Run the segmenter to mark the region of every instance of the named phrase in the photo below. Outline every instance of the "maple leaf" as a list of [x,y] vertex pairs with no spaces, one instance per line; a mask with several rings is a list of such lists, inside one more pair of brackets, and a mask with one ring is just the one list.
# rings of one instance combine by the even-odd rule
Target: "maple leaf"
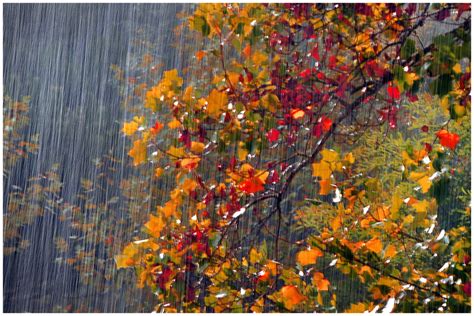
[[157,121],[156,121],[155,125],[150,129],[151,133],[155,135],[159,133],[164,126],[164,125]]
[[273,128],[267,132],[266,135],[267,138],[269,142],[274,142],[278,141],[280,133],[277,129]]
[[132,135],[138,130],[139,126],[139,125],[143,124],[144,120],[144,117],[139,117],[135,116],[131,122],[125,122],[122,131],[123,131],[125,135],[130,136]]
[[255,193],[264,190],[264,185],[263,187],[264,182],[258,177],[253,177],[247,180],[246,180],[239,184],[239,189],[244,192],[248,194]]
[[161,232],[165,226],[165,222],[163,221],[161,217],[158,217],[150,214],[150,220],[144,225],[148,230],[151,236],[158,238],[161,234]]
[[452,150],[454,150],[458,143],[459,143],[460,139],[459,135],[454,133],[450,133],[446,130],[441,130],[436,133],[436,134],[440,140],[441,145],[449,148]]
[[134,142],[133,146],[129,152],[130,153],[127,154],[135,160],[133,162],[135,166],[139,165],[145,162],[147,157],[146,143],[143,140],[139,139]]

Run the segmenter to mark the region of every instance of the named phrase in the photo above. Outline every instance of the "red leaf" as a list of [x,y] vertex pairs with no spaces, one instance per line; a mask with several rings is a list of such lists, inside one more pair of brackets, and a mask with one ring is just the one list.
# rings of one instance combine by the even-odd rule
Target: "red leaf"
[[319,51],[318,49],[318,45],[315,45],[311,52],[311,55],[315,60],[320,61]]
[[267,138],[269,142],[274,142],[278,141],[280,133],[277,129],[273,128],[267,132],[266,135]]
[[279,174],[276,170],[272,170],[270,175],[267,179],[267,183],[270,184],[274,184],[279,182],[280,180]]
[[334,55],[333,55],[329,57],[329,62],[328,67],[331,69],[335,68],[337,61],[337,57]]
[[397,87],[390,83],[388,87],[387,86],[387,91],[390,98],[398,100],[399,98],[400,100],[400,93]]
[[436,133],[436,134],[440,140],[441,145],[449,148],[453,151],[460,140],[460,136],[454,133],[450,133],[446,130],[441,130]]
[[239,184],[239,189],[247,194],[254,193],[264,190],[264,187],[262,181],[257,177],[253,177]]
[[332,126],[333,123],[331,119],[325,116],[322,116],[319,120],[321,124],[322,128],[323,131],[326,132],[330,130]]
[[310,68],[308,68],[304,70],[298,75],[301,77],[305,79],[309,78],[310,77],[312,72]]

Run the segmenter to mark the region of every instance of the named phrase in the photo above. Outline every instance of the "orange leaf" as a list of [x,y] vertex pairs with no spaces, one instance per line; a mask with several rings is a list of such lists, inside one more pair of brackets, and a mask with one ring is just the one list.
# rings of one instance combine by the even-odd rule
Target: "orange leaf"
[[244,48],[242,52],[245,57],[248,58],[250,57],[251,53],[251,47],[248,43],[245,48]]
[[150,220],[144,225],[149,231],[150,235],[157,238],[160,237],[161,233],[162,230],[165,225],[161,217],[153,216],[155,215],[150,215]]
[[295,306],[301,303],[302,302],[307,300],[307,297],[301,294],[297,288],[297,287],[292,285],[288,285],[281,288],[281,294],[283,298],[283,302],[285,307],[290,310],[293,310]]
[[323,273],[319,272],[315,272],[313,275],[312,283],[317,287],[318,291],[328,291],[329,289],[330,282],[324,277]]
[[295,119],[299,119],[304,117],[305,113],[303,110],[299,109],[292,109],[290,113],[293,118]]
[[198,161],[199,163],[200,159],[199,157],[194,157],[192,158],[186,158],[181,160],[181,167],[182,167],[189,170],[190,171],[194,169],[198,166]]
[[309,250],[305,250],[301,251],[297,254],[297,262],[303,266],[304,266],[317,263],[316,262],[317,258],[323,256],[323,253],[318,249],[313,249]]
[[132,148],[129,152],[128,155],[134,159],[133,164],[136,166],[141,164],[145,162],[147,157],[147,152],[146,143],[142,140],[140,139],[135,141]]
[[202,59],[206,54],[206,52],[201,50],[199,51],[197,51],[195,55],[198,60],[199,61],[203,60]]
[[239,185],[239,189],[247,194],[254,193],[264,190],[263,182],[261,181],[259,177],[253,177],[247,180],[246,180],[240,184]]
[[330,179],[324,179],[319,181],[320,188],[319,193],[321,195],[328,195],[331,191],[331,183]]
[[382,250],[382,242],[377,238],[375,237],[370,240],[366,242],[366,248],[376,253],[380,253]]
[[460,136],[454,133],[450,133],[446,130],[441,130],[436,133],[436,134],[440,140],[441,145],[449,148],[453,151],[460,140]]

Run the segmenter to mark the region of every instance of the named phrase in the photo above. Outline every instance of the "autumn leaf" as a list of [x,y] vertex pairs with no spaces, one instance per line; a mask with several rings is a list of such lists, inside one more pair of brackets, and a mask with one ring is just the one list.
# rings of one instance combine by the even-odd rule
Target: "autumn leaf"
[[161,130],[164,126],[164,125],[157,121],[156,121],[155,125],[153,127],[152,126],[150,130],[152,134],[157,135]]
[[314,264],[316,263],[318,257],[324,256],[323,255],[323,254],[319,249],[315,248],[312,248],[314,249],[300,251],[297,255],[296,261],[303,266]]
[[366,248],[378,254],[382,251],[382,242],[376,237],[373,238],[365,243]]
[[207,111],[211,117],[216,118],[220,116],[221,112],[225,110],[227,106],[228,102],[227,94],[219,91],[215,89],[213,89],[210,94],[207,101],[208,103],[207,107]]
[[195,154],[200,154],[204,151],[205,145],[203,143],[199,142],[193,142],[195,141],[191,142],[191,146],[190,150]]
[[299,109],[293,109],[290,111],[290,115],[294,118],[292,119],[299,119],[304,117],[305,113],[303,110]]
[[326,195],[330,194],[331,190],[331,180],[329,179],[323,179],[319,181],[319,194],[322,195]]
[[274,128],[270,130],[266,133],[266,136],[269,142],[274,142],[278,141],[280,133],[277,129]]
[[387,92],[390,98],[393,99],[397,100],[400,99],[400,93],[398,89],[393,83],[389,83],[389,85],[387,87]]
[[186,158],[181,160],[181,167],[186,169],[190,171],[194,169],[198,166],[198,164],[201,159],[198,157],[193,157],[191,158]]
[[289,310],[294,310],[295,307],[302,302],[307,300],[307,297],[301,294],[296,286],[290,285],[288,285],[283,287],[280,291],[283,301],[284,306]]
[[252,177],[252,178],[246,180],[239,184],[239,189],[247,194],[256,193],[264,190],[264,185],[263,187],[264,182],[262,182],[260,178],[256,177]]
[[165,224],[161,217],[153,216],[155,215],[150,214],[150,219],[144,226],[147,228],[150,235],[156,238],[159,238],[163,229],[165,226]]
[[197,51],[195,55],[198,61],[201,61],[202,60],[205,55],[206,57],[206,52],[201,50],[199,51]]
[[316,272],[313,274],[312,283],[317,287],[318,291],[328,291],[329,289],[330,282],[324,277],[323,273],[319,272]]
[[313,176],[315,177],[319,177],[324,180],[325,180],[329,179],[332,173],[332,171],[330,168],[330,164],[324,161],[320,161],[322,162],[312,164],[313,172]]
[[144,117],[139,117],[135,116],[131,122],[125,122],[122,130],[125,135],[130,136],[134,134],[138,129],[140,125],[144,123]]
[[178,128],[182,126],[181,122],[175,118],[172,118],[174,119],[167,124],[170,129],[174,129]]
[[133,144],[133,146],[129,152],[128,155],[134,159],[133,164],[136,166],[146,162],[147,156],[147,148],[146,144],[143,140],[139,139],[140,140],[136,140]]
[[162,176],[164,172],[164,169],[160,167],[157,167],[155,170],[155,171],[154,175],[158,178]]
[[458,135],[454,133],[450,133],[446,130],[441,130],[436,133],[436,134],[440,140],[441,145],[449,148],[453,151],[458,143],[459,143],[460,139],[459,135]]

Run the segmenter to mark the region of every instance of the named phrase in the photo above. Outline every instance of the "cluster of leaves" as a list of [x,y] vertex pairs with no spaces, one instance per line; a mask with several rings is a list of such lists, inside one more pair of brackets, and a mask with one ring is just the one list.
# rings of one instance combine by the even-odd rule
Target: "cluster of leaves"
[[[165,71],[160,81],[144,94],[144,106],[147,112],[124,124],[123,131],[133,142],[129,154],[138,168],[153,169],[157,184],[169,189],[168,196],[144,225],[145,239],[132,241],[116,258],[117,268],[135,267],[139,286],[148,285],[158,297],[160,311],[334,311],[337,307],[337,290],[316,264],[320,257],[333,259],[330,265],[368,285],[373,300],[353,305],[351,311],[386,309],[431,310],[466,310],[470,305],[465,284],[470,284],[470,260],[459,259],[469,253],[469,238],[463,237],[459,245],[445,239],[444,230],[433,239],[437,210],[445,179],[450,176],[446,168],[463,139],[453,131],[451,121],[467,130],[470,108],[470,7],[466,5],[368,4],[343,5],[313,4],[201,4],[186,21],[187,26],[205,47],[195,53],[195,62],[186,72],[192,77],[185,81],[176,70]],[[403,166],[401,179],[384,182],[378,180],[376,171],[361,167],[357,161],[365,155],[358,139],[368,133],[385,129],[385,134],[413,123],[399,115],[411,116],[411,105],[428,87],[449,115],[448,122],[431,121],[421,129],[434,139],[420,144],[415,142],[398,157]],[[328,213],[318,230],[291,234],[289,220],[297,213],[291,206],[304,199],[303,192],[318,206],[317,211]],[[446,23],[456,25],[430,43],[416,43],[417,35],[427,23]],[[431,252],[441,259],[452,255],[445,268],[433,269],[437,264],[425,259]],[[451,232],[452,236],[470,235],[468,226]],[[312,171],[315,186],[308,186],[306,174]],[[306,187],[299,193],[295,186],[306,182]]]
[[35,134],[25,138],[25,130],[29,125],[29,98],[25,97],[20,101],[16,101],[7,95],[5,95],[3,99],[3,126],[4,126],[3,130],[4,170],[4,175],[6,175],[17,162],[20,158],[25,158],[30,154],[36,153],[38,149],[38,136]]

